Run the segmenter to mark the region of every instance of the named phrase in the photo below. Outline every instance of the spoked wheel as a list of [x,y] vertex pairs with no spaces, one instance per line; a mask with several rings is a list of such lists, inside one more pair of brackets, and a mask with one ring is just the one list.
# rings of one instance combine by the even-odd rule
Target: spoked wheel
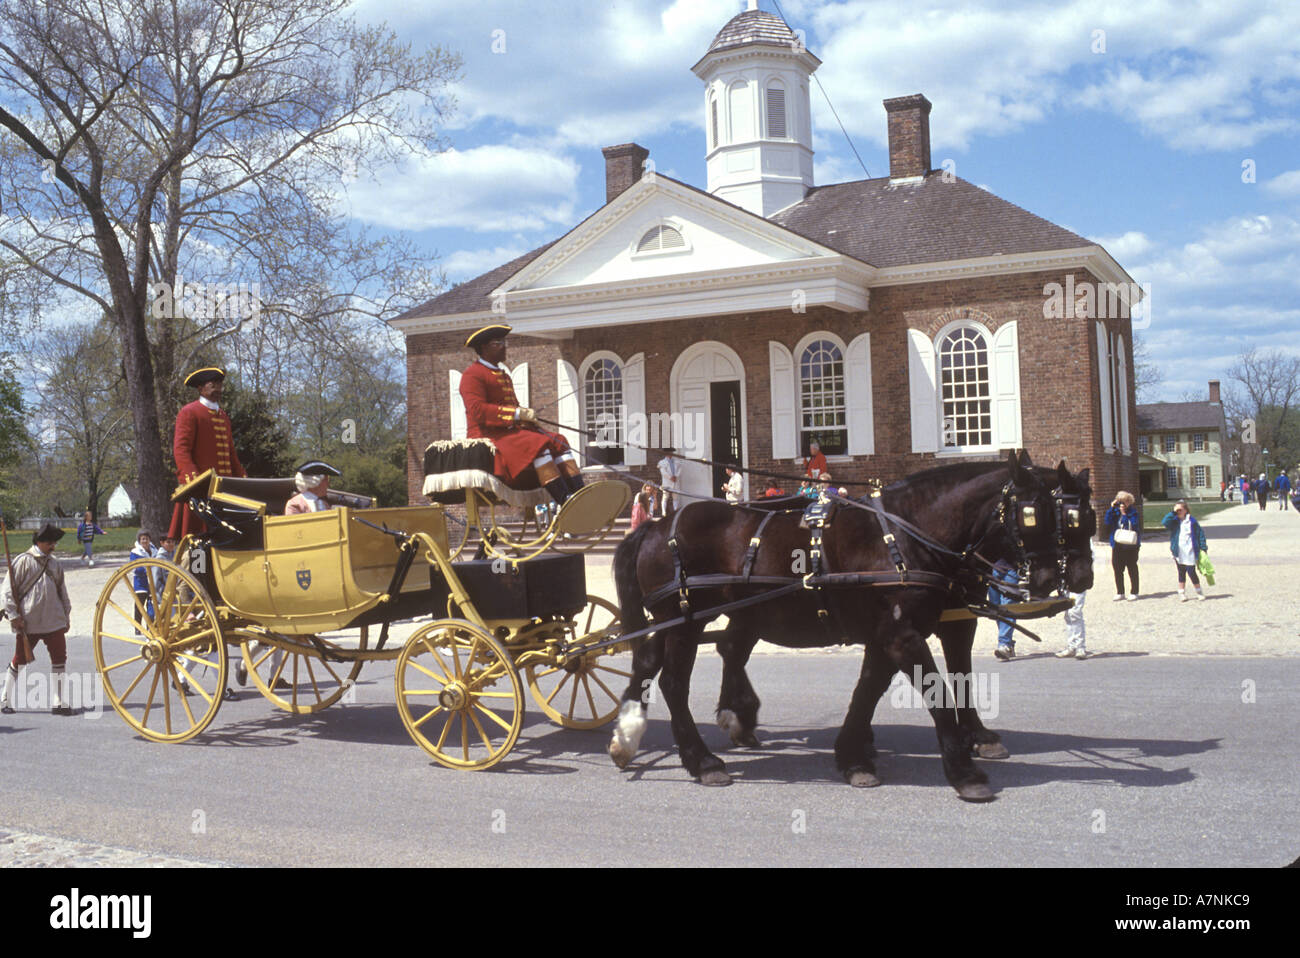
[[[336,703],[353,687],[364,662],[332,662],[322,658],[305,637],[301,639],[303,651],[283,649],[242,634],[242,664],[248,676],[263,696],[280,708],[296,714],[309,714],[323,710]],[[361,627],[358,649],[364,652],[368,647],[368,628]]]
[[440,763],[451,768],[479,770],[493,766],[511,751],[522,727],[524,711],[523,687],[510,655],[496,639],[472,623],[462,620],[439,620],[411,635],[396,663],[396,699],[403,723],[416,742]]
[[[591,729],[605,725],[617,715],[621,702],[621,692],[631,675],[631,653],[616,646],[610,649],[595,651],[569,661],[563,666],[541,664],[526,666],[527,683],[534,699],[550,719],[566,728]],[[566,638],[569,643],[596,642],[617,636],[619,621],[619,608],[603,598],[589,595],[587,608],[566,626]]]
[[[200,582],[187,571],[162,559],[138,559],[113,573],[98,599],[93,628],[94,655],[107,697],[115,710],[140,734],[153,741],[183,742],[202,732],[217,714],[226,682],[228,658],[214,606]],[[135,592],[137,570],[143,572],[147,591],[140,597]]]

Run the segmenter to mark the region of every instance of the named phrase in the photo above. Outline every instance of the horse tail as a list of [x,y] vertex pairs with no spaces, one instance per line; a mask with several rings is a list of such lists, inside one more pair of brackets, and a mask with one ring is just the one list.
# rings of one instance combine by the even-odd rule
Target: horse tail
[[613,568],[623,633],[639,631],[648,624],[642,602],[644,595],[638,580],[636,567],[642,542],[652,523],[643,523],[620,543],[615,552]]

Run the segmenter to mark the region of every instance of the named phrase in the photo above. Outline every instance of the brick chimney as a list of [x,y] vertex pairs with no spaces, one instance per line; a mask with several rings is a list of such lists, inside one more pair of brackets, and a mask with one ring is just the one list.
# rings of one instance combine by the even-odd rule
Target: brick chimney
[[645,163],[650,151],[634,142],[602,148],[606,166],[607,203],[612,201],[641,178]]
[[1210,380],[1208,384],[1209,392],[1209,402],[1217,404],[1221,402],[1220,391],[1220,380]]
[[922,176],[930,172],[931,164],[929,118],[932,105],[921,93],[883,100],[888,117],[890,176],[892,180]]

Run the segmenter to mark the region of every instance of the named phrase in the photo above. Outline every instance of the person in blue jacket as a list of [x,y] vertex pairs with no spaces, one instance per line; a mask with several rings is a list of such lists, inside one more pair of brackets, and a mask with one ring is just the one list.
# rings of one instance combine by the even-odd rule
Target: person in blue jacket
[[1105,514],[1103,523],[1111,529],[1110,542],[1112,549],[1112,565],[1116,590],[1113,601],[1124,600],[1124,571],[1128,570],[1131,588],[1127,600],[1136,601],[1139,590],[1139,578],[1138,561],[1142,523],[1140,513],[1135,509],[1135,497],[1127,491],[1119,491]]
[[[136,624],[140,623],[144,613],[152,622],[154,613],[149,580],[149,571],[145,566],[134,570],[132,574],[132,589],[135,595],[136,603],[134,613]],[[151,558],[155,555],[151,535],[148,531],[140,530],[136,542],[130,553],[128,561]]]
[[1275,482],[1275,486],[1279,494],[1279,508],[1285,511],[1288,507],[1289,492],[1291,488],[1291,484],[1287,473],[1283,470],[1278,476]]
[[1186,578],[1190,575],[1196,594],[1195,598],[1201,601],[1205,598],[1196,569],[1200,554],[1208,551],[1204,533],[1198,521],[1191,515],[1185,500],[1178,500],[1173,510],[1162,519],[1162,525],[1170,531],[1170,548],[1178,569],[1179,601],[1187,601],[1185,586]]
[[93,554],[93,541],[95,536],[106,534],[93,519],[91,511],[86,511],[82,522],[77,525],[76,538],[83,548],[82,563],[90,567],[94,567]]

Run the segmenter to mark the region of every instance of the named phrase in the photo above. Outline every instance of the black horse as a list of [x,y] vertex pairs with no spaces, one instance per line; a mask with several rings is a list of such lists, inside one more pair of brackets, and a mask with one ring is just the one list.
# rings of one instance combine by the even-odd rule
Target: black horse
[[[644,730],[646,689],[657,671],[684,767],[705,784],[720,785],[731,781],[723,762],[707,749],[688,710],[689,679],[709,609],[772,589],[773,584],[810,571],[842,576],[834,586],[804,589],[728,613],[729,625],[716,642],[725,664],[718,716],[736,744],[753,744],[759,703],[743,668],[760,637],[789,648],[863,643],[866,648],[861,674],[835,748],[836,766],[855,787],[877,785],[870,720],[876,705],[899,669],[928,689],[943,689],[943,701],[931,707],[946,777],[964,800],[985,801],[993,797],[986,775],[972,763],[972,749],[997,758],[999,738],[982,726],[967,687],[955,700],[925,642],[927,635],[939,635],[949,670],[968,683],[975,622],[940,622],[943,610],[984,604],[988,570],[1000,559],[1020,568],[1024,595],[1040,599],[1061,588],[1080,593],[1092,586],[1090,538],[1095,530],[1087,472],[1034,468],[1023,452],[1006,463],[961,463],[928,470],[885,488],[878,500],[887,514],[910,523],[920,536],[906,532],[894,518],[884,530],[878,513],[863,503],[843,501],[822,531],[820,544],[801,522],[801,512],[777,513],[766,520],[756,552],[750,545],[768,512],[708,501],[691,505],[677,524],[674,544],[669,521],[648,522],[619,545],[614,564],[624,632],[646,627],[643,603],[657,622],[667,622],[683,612],[680,577],[717,574],[731,581],[690,592],[691,621],[664,628],[638,647],[609,754],[621,768],[631,761]],[[808,569],[809,557],[819,550],[820,569]],[[746,571],[764,585],[739,584]],[[865,583],[851,573],[871,573],[877,581]],[[909,578],[905,583],[895,571],[900,561]]]

